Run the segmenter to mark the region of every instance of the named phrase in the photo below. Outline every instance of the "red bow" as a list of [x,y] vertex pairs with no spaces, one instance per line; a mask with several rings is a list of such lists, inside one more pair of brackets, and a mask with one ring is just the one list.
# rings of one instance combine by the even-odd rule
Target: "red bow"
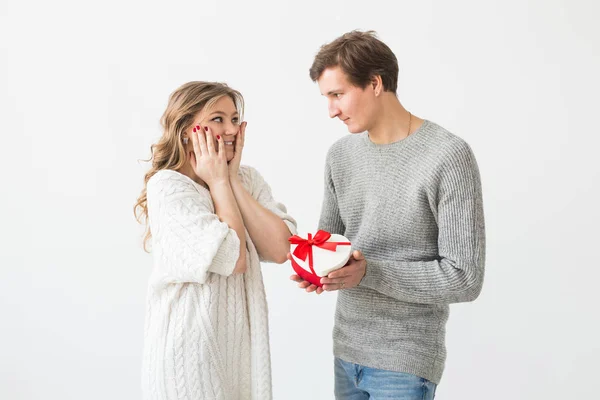
[[308,233],[308,240],[295,235],[289,238],[289,243],[298,245],[292,254],[305,262],[308,256],[309,267],[314,275],[317,276],[313,268],[313,255],[312,246],[316,246],[323,249],[335,252],[338,245],[351,245],[351,242],[326,242],[331,237],[330,233],[322,230],[318,230],[313,239],[312,234]]

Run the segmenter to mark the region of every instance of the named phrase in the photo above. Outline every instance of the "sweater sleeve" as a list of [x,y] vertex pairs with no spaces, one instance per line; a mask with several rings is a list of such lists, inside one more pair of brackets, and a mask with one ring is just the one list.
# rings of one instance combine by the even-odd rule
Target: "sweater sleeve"
[[235,231],[219,219],[214,212],[209,192],[203,192],[192,183],[181,179],[160,179],[148,185],[149,216],[153,238],[153,248],[156,252],[156,272],[162,284],[187,282],[204,283],[209,272],[225,276],[232,274],[239,256],[240,241]]
[[258,201],[260,205],[272,212],[283,220],[292,235],[297,234],[297,224],[294,218],[288,214],[286,206],[274,199],[271,188],[258,171],[254,168],[245,165],[242,173],[247,175],[246,179],[250,182],[252,196]]
[[451,152],[439,170],[437,192],[432,194],[436,198],[434,214],[436,214],[438,226],[438,258],[433,260],[404,262],[394,262],[371,259],[367,259],[367,272],[360,285],[380,292],[401,301],[430,304],[445,304],[472,301],[477,298],[482,288],[484,273],[485,247],[485,234],[480,175],[474,155],[468,145],[464,144],[458,150]]
[[[291,235],[297,234],[297,224],[294,218],[289,214],[285,205],[274,199],[270,186],[256,169],[249,166],[241,166],[240,172],[246,182],[252,196],[260,205],[273,213],[281,219],[289,229]],[[262,262],[266,262],[269,260],[264,259],[259,253],[259,260]]]
[[335,188],[332,176],[332,172],[330,162],[331,153],[328,153],[327,160],[325,165],[324,184],[324,192],[320,218],[318,225],[319,229],[335,234],[345,235],[345,227],[340,215],[336,195]]

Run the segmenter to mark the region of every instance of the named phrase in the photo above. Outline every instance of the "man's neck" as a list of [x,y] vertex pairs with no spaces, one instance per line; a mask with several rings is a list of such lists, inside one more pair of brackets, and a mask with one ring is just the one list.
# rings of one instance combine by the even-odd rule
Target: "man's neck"
[[[368,131],[369,137],[372,142],[376,144],[390,144],[405,139],[421,125],[423,121],[419,118],[411,115],[402,105],[397,98],[394,93],[388,92],[382,94],[380,110],[374,124]],[[409,130],[409,123],[410,125],[410,133]]]

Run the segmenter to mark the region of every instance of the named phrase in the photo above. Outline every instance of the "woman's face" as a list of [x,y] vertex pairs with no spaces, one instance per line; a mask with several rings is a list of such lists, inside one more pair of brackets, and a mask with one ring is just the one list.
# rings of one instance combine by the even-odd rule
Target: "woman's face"
[[[224,140],[226,156],[227,161],[230,161],[234,156],[235,143],[236,135],[239,131],[240,127],[240,122],[239,115],[232,99],[228,96],[223,96],[208,110],[199,112],[196,116],[191,130],[196,126],[200,126],[204,131],[206,127],[213,138],[216,150],[218,151],[218,147],[217,136],[221,136]],[[191,142],[187,146],[191,146]]]

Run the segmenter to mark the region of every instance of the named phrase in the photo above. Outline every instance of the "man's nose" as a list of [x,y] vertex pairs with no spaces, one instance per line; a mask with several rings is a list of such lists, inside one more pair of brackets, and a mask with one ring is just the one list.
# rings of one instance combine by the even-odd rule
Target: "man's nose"
[[340,110],[339,109],[335,104],[331,103],[329,105],[329,114],[330,118],[334,118],[336,117],[340,114]]

